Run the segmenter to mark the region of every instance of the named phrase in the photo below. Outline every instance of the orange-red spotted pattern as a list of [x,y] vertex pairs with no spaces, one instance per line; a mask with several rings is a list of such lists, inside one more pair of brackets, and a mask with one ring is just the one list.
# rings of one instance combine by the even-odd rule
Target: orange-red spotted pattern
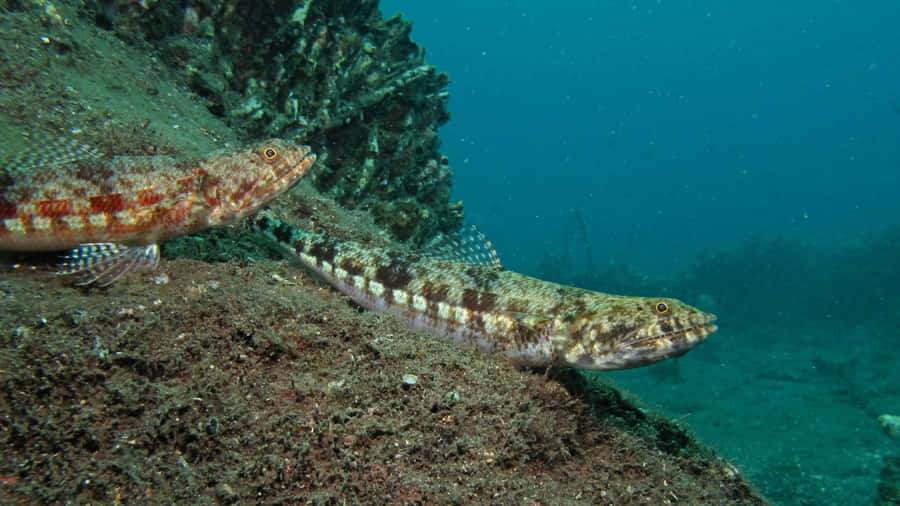
[[150,245],[166,239],[235,221],[255,211],[285,191],[308,171],[316,159],[309,147],[272,139],[242,150],[215,154],[192,163],[178,163],[167,157],[68,157],[61,162],[42,159],[38,166],[6,167],[6,185],[0,193],[0,250],[57,250],[71,248],[87,243],[116,243],[128,245]]

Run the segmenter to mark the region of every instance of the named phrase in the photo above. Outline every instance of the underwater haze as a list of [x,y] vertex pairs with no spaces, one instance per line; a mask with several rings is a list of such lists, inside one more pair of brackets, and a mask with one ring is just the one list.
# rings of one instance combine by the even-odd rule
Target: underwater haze
[[413,38],[427,50],[428,61],[451,75],[451,122],[441,130],[444,148],[456,170],[456,195],[465,200],[468,218],[486,230],[509,262],[526,264],[548,246],[546,232],[565,226],[570,208],[582,211],[601,257],[630,262],[656,272],[668,272],[703,248],[738,241],[754,232],[797,235],[825,240],[898,222],[900,215],[897,174],[900,163],[900,30],[900,5],[895,2],[757,2],[575,1],[561,6],[554,2],[461,0],[452,4],[390,0],[381,2],[386,16],[399,11],[414,22]]
[[454,172],[454,192],[465,202],[466,216],[492,239],[509,269],[602,291],[676,296],[719,315],[720,331],[707,344],[675,363],[606,375],[641,396],[646,403],[679,418],[745,472],[767,497],[779,504],[867,504],[900,500],[900,448],[887,421],[900,412],[897,320],[900,316],[900,174],[900,2],[849,2],[578,1],[566,2],[460,0],[452,3],[386,0],[380,2],[385,15],[401,12],[414,22],[413,39],[426,48],[428,62],[451,74],[451,120],[440,132]]

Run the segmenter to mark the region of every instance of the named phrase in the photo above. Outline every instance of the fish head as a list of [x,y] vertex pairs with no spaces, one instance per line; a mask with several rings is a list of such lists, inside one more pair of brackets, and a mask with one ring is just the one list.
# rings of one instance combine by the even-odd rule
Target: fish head
[[609,295],[607,300],[573,313],[557,322],[557,328],[568,336],[559,341],[569,343],[556,353],[563,365],[584,369],[603,370],[629,369],[652,364],[670,358],[681,356],[701,343],[717,330],[715,315],[703,312],[676,299],[614,296]]
[[204,198],[209,207],[210,225],[217,225],[239,220],[253,213],[283,193],[307,173],[317,158],[309,146],[297,145],[278,139],[270,139],[240,151],[211,158],[204,166],[207,175],[203,193]]

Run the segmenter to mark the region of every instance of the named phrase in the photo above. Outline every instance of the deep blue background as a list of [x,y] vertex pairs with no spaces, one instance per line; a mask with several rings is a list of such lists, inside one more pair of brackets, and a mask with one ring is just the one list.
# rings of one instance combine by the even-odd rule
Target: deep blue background
[[469,221],[478,224],[496,244],[508,268],[528,271],[546,251],[559,252],[575,208],[583,214],[598,261],[625,262],[658,274],[679,269],[701,250],[737,243],[757,232],[836,242],[900,222],[900,1],[806,1],[758,0],[751,2],[677,1],[457,1],[382,0],[385,16],[400,12],[414,23],[413,38],[427,50],[427,61],[451,75],[451,122],[441,129],[444,150],[455,169],[455,196],[464,200]]

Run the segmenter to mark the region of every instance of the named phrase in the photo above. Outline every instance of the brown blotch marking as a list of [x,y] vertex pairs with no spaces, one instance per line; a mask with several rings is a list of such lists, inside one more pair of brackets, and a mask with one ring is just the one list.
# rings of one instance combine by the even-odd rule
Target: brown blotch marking
[[[560,297],[557,303],[551,309],[551,313],[556,314],[564,313],[571,314],[580,314],[585,312],[588,307],[588,303],[584,298],[578,297]],[[558,290],[556,295],[562,295]]]
[[341,259],[339,266],[346,271],[351,275],[362,275],[364,272],[364,267],[358,263],[351,257],[346,257]]
[[[193,160],[188,161],[177,161],[171,164],[171,169],[168,171],[173,174],[191,174],[187,177],[195,178],[208,176],[209,172],[202,167],[206,166],[203,162],[199,163]],[[219,167],[223,172],[227,172],[226,167]],[[150,171],[154,170],[154,167],[149,167]]]
[[446,300],[449,292],[449,287],[444,284],[436,284],[429,281],[424,283],[422,291],[423,291],[422,295],[428,299],[435,302],[441,302]]
[[510,312],[517,313],[527,313],[530,311],[526,303],[518,299],[514,299],[507,302],[505,309]]
[[[320,237],[313,240],[313,242],[309,245],[309,249],[308,253],[320,261],[326,261],[333,264],[337,251],[335,242],[329,239]],[[297,249],[302,251],[301,249],[297,248]]]
[[518,344],[534,343],[538,341],[541,335],[541,329],[528,327],[516,322],[513,331],[513,337],[512,342]]
[[98,196],[105,196],[110,195],[115,193],[122,188],[122,185],[111,179],[109,180],[104,180],[97,183],[97,190],[93,193]]
[[472,335],[484,335],[486,332],[484,324],[481,318],[475,317],[470,317],[468,321],[465,326],[465,329]]
[[124,210],[126,206],[125,200],[121,193],[114,193],[110,194],[91,197],[90,199],[91,213],[115,213]]
[[[632,329],[627,324],[617,323],[609,330],[605,332],[600,332],[598,327],[597,339],[604,343],[618,343],[622,342],[622,337],[628,334]],[[587,330],[591,326],[586,326],[584,330]]]
[[582,291],[573,287],[565,286],[560,286],[555,290],[558,296],[564,299],[574,299],[578,294],[582,292]]
[[573,318],[577,313],[568,305],[568,301],[563,298],[557,298],[556,303],[551,306],[545,311],[549,314],[563,315],[567,318]]
[[480,266],[474,266],[474,265],[467,268],[464,272],[470,279],[475,286],[481,290],[485,291],[489,291],[491,285],[499,279],[499,275],[492,269]]
[[582,298],[578,298],[577,300],[576,298],[573,304],[574,308],[578,311],[582,311],[586,310],[588,304],[586,300]]
[[72,202],[68,199],[56,199],[50,200],[40,201],[36,203],[37,215],[45,217],[52,217],[67,216],[72,214]]
[[13,184],[15,180],[8,172],[8,170],[0,170],[0,187],[5,189],[9,187]]
[[674,328],[671,323],[671,322],[667,321],[662,321],[664,322],[660,323],[660,329],[665,333],[673,332]]
[[7,201],[0,201],[0,219],[7,219],[16,217],[18,213],[18,207],[16,203]]
[[97,164],[96,162],[92,163],[86,163],[84,160],[75,162],[77,169],[74,173],[74,175],[77,179],[85,181],[105,181],[111,179],[116,173],[110,168],[108,163]]
[[474,311],[481,312],[490,312],[494,310],[496,306],[497,298],[495,294],[488,292],[480,292],[476,290],[467,289],[463,291],[462,302],[463,306]]
[[67,234],[71,232],[71,228],[67,222],[62,220],[56,217],[52,220],[51,229],[54,234]]
[[[394,305],[394,298],[392,290],[384,290],[380,297],[388,306]],[[368,284],[372,281],[367,280],[367,284],[371,288],[371,284]]]
[[387,263],[378,266],[376,273],[376,279],[387,287],[392,289],[399,288],[404,288],[412,281],[413,277],[410,271],[410,264],[405,256],[392,252],[387,252]]

